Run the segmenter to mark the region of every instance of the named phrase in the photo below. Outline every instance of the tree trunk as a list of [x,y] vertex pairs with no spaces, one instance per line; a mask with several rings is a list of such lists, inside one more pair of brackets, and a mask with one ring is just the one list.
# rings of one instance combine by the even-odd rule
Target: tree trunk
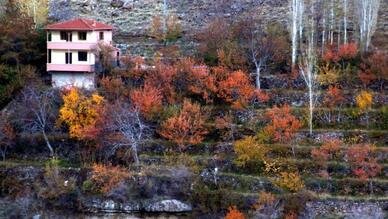
[[261,90],[259,89],[261,89],[261,85],[260,78],[261,68],[260,64],[256,64],[256,85],[257,89]]
[[133,156],[136,166],[139,166],[139,160],[138,156],[137,145],[135,144],[133,144],[132,147]]
[[53,157],[54,157],[54,151],[45,132],[43,129],[42,133],[47,146],[50,151],[50,156]]
[[309,130],[310,136],[312,136],[313,124],[312,125],[313,115],[313,95],[312,86],[309,86]]

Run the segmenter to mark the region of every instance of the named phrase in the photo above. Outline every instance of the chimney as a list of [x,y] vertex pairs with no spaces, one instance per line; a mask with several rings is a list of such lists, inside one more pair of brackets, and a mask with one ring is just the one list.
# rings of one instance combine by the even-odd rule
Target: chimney
[[96,25],[96,21],[94,19],[92,25],[94,28]]

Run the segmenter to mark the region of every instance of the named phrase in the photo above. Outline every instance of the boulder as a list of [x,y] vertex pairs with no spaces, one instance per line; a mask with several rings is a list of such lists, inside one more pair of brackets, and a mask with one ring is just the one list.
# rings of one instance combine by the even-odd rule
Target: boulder
[[165,212],[172,213],[185,212],[192,211],[192,207],[189,205],[178,200],[173,199],[171,200],[164,200],[153,203],[147,206],[145,206],[145,211],[148,212]]

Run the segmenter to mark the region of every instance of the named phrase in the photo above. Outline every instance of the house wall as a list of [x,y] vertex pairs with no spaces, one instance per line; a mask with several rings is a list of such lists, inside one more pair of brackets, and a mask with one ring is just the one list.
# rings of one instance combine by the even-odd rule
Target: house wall
[[95,88],[95,74],[93,73],[81,73],[65,72],[61,73],[57,72],[53,72],[52,75],[52,86],[55,88],[62,88],[77,87],[86,89],[91,90]]
[[[85,40],[79,40],[78,36],[78,32],[80,31],[71,31],[72,33],[72,41],[74,43],[97,43],[99,40],[99,34],[100,32],[104,32],[104,41],[110,44],[112,43],[112,31],[88,31],[87,34],[87,39]],[[66,43],[66,41],[67,40],[61,40],[60,37],[60,32],[62,31],[50,31],[51,33],[51,42],[61,42]],[[67,43],[71,43],[71,42],[67,42]]]
[[[95,63],[95,54],[90,51],[85,51],[88,52],[88,61],[78,61],[78,55],[78,50],[69,50],[71,51],[61,50],[52,50],[51,60],[51,64],[66,64],[66,57],[65,53],[67,52],[71,52],[72,54],[72,64],[74,65],[81,64],[86,65],[84,64],[94,65]],[[79,50],[80,51],[82,51],[83,50]]]

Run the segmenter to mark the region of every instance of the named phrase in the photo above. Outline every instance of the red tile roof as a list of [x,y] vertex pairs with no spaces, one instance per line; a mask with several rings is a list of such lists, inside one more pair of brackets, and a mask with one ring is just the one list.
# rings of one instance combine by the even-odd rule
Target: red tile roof
[[88,19],[74,19],[76,20],[72,20],[53,24],[49,25],[46,26],[46,29],[51,30],[112,30],[113,28],[112,26],[102,23],[94,21],[96,20]]

